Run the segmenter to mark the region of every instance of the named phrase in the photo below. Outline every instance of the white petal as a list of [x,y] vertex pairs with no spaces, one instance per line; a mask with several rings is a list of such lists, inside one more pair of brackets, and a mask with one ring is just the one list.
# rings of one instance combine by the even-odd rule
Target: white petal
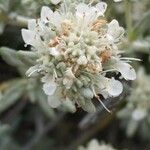
[[107,8],[107,4],[104,2],[99,2],[96,6],[97,9],[99,13],[99,15],[102,15],[103,16]]
[[119,28],[119,24],[117,20],[113,19],[108,25],[108,26],[110,30],[113,29],[111,30]]
[[52,17],[51,21],[56,27],[60,27],[62,21],[62,17],[56,10],[53,14],[53,19]]
[[48,99],[48,104],[53,108],[58,108],[56,107],[60,106],[61,102],[58,97],[53,96],[49,96]]
[[113,79],[112,78],[109,82],[109,84],[108,89],[107,89],[109,94],[113,96],[117,96],[121,94],[123,90],[123,87],[121,82],[117,80]]
[[23,39],[26,44],[33,45],[34,41],[36,37],[36,36],[35,32],[25,29],[23,29],[21,30]]
[[53,12],[49,7],[45,6],[43,6],[41,12],[41,21],[45,22],[49,22],[49,21],[53,14]]
[[119,61],[118,61],[116,65],[116,67],[118,70],[126,80],[135,80],[136,78],[136,73],[132,66],[127,63]]
[[43,91],[44,89],[45,94],[50,96],[54,94],[56,90],[57,86],[57,85],[52,79],[51,81],[47,81],[43,86]]
[[50,54],[53,56],[59,56],[60,54],[60,52],[54,47],[50,49]]
[[79,4],[76,8],[76,17],[77,17],[84,18],[82,17],[86,14],[84,13],[87,13],[89,9],[88,5],[87,5],[83,3]]
[[119,24],[117,20],[113,19],[108,25],[108,31],[107,32],[110,37],[111,35],[114,40],[118,40],[119,38],[123,36],[124,32],[124,29],[123,28],[119,26]]
[[28,29],[32,31],[36,28],[37,24],[35,19],[31,19],[29,20],[28,21]]

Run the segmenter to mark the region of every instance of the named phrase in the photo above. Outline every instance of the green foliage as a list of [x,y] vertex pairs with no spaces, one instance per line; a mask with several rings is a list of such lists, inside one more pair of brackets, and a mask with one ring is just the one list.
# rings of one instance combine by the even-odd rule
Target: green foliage
[[1,92],[2,94],[0,101],[0,113],[1,113],[6,110],[18,100],[19,100],[19,99],[23,94],[24,90],[25,92],[25,88],[26,82],[25,81],[21,79],[22,80],[17,79],[19,80],[15,79],[17,80],[6,82],[8,83],[5,83],[7,87],[8,88]]

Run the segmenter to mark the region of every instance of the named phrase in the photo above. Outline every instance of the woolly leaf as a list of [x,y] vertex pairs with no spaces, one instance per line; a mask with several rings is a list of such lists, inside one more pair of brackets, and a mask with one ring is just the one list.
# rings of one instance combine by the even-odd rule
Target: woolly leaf
[[47,117],[51,118],[55,118],[55,113],[53,109],[48,105],[47,97],[44,93],[41,88],[38,88],[36,91],[36,92],[38,103],[41,108]]
[[23,80],[13,80],[15,81],[11,81],[5,84],[8,84],[7,88],[4,91],[0,100],[0,113],[1,113],[7,109],[17,101],[23,94],[26,86],[25,87],[26,82]]
[[21,62],[24,64],[31,66],[31,65],[35,65],[35,62],[37,61],[35,61],[37,57],[36,53],[29,51],[23,51],[21,50],[17,52],[17,55]]
[[5,61],[9,64],[13,66],[22,66],[23,65],[21,61],[19,59],[17,55],[17,52],[15,50],[5,47],[1,47],[0,50],[0,54]]

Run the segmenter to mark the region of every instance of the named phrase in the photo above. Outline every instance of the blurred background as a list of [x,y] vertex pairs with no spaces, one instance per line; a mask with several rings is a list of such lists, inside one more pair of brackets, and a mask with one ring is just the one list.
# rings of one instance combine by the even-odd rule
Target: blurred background
[[[133,63],[137,73],[137,79],[132,82],[125,82],[124,85],[125,89],[122,95],[114,99],[112,99],[110,103],[106,104],[112,111],[112,114],[107,113],[100,104],[97,113],[89,114],[80,109],[78,109],[76,113],[72,113],[71,109],[69,106],[62,109],[51,109],[47,104],[46,97],[39,87],[40,83],[35,79],[27,79],[24,74],[26,69],[29,66],[21,65],[21,58],[16,57],[16,53],[12,51],[12,49],[16,51],[21,50],[30,50],[30,47],[24,47],[24,43],[21,34],[21,28],[26,27],[26,20],[30,18],[39,18],[41,7],[45,4],[54,10],[60,7],[60,4],[55,5],[55,1],[47,0],[0,0],[0,150],[77,150],[80,145],[86,145],[91,139],[96,139],[100,142],[108,143],[119,150],[123,149],[132,150],[150,150],[150,0],[123,0],[120,2],[116,3],[112,0],[106,0],[108,7],[106,14],[107,20],[117,19],[121,26],[123,26],[126,30],[126,34],[122,45],[127,56],[141,59],[141,61]],[[92,150],[97,150],[93,148]]]

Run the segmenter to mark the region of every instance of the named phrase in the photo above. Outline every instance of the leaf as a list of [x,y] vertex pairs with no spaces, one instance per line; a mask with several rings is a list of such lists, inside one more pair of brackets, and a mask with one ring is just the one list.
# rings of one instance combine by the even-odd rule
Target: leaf
[[0,50],[0,54],[5,61],[9,64],[16,67],[27,68],[34,65],[37,62],[35,61],[37,57],[36,53],[28,51],[16,51],[16,50],[5,47],[1,47]]
[[37,54],[35,52],[27,51],[23,51],[21,50],[17,52],[17,55],[21,62],[27,65],[31,66],[35,65],[37,57]]
[[56,117],[56,115],[54,111],[48,104],[47,97],[44,93],[40,87],[36,90],[38,91],[36,92],[38,103],[41,108],[47,117],[51,118],[52,119]]
[[5,83],[9,85],[7,89],[6,88],[0,100],[0,113],[1,113],[7,109],[17,101],[23,94],[25,90],[26,86],[26,84],[25,86],[26,82],[25,80],[21,80],[17,79],[17,80],[6,82],[8,83]]
[[37,98],[37,92],[36,94],[37,88],[37,83],[38,81],[31,78],[32,79],[28,79],[27,90],[27,94],[29,98],[32,103],[36,102]]
[[135,33],[135,30],[138,34],[139,32],[139,35],[146,31],[147,30],[149,30],[149,25],[150,11],[149,11],[145,12],[146,13],[142,16],[144,17],[139,18],[139,20],[137,24],[133,27]]
[[94,105],[91,100],[85,100],[85,104],[81,106],[83,107],[82,108],[86,111],[90,113],[94,113],[96,110],[95,106]]
[[15,50],[5,47],[1,47],[0,50],[0,54],[5,61],[9,64],[16,67],[18,66],[22,66],[23,64],[19,59],[17,55],[17,52]]
[[67,100],[62,101],[62,106],[61,104],[60,109],[64,110],[62,111],[67,111],[73,113],[77,112],[76,111],[76,108],[74,103],[70,100],[69,99]]
[[2,22],[0,22],[0,35],[3,33],[5,26],[6,25]]

